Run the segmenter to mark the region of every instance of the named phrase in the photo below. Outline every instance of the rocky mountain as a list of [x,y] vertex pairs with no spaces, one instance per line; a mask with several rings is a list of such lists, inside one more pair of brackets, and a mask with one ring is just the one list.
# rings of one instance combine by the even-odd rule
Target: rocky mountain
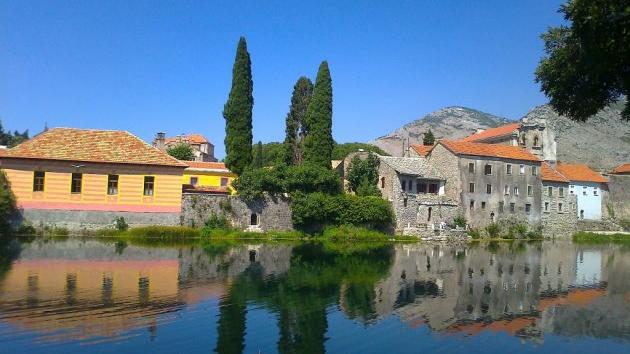
[[423,133],[431,129],[436,139],[444,138],[449,139],[460,139],[473,133],[478,129],[486,129],[510,122],[508,119],[465,107],[454,106],[445,108],[429,114],[408,124],[393,132],[384,136],[379,137],[370,143],[379,147],[388,153],[393,156],[402,156],[403,141],[407,145],[407,138],[411,144],[417,144],[422,142]]
[[[548,105],[536,106],[522,118],[546,118],[547,122],[555,132],[558,143],[557,148],[558,160],[567,162],[584,163],[599,170],[606,171],[622,163],[630,163],[630,122],[623,121],[620,115],[626,101],[620,101],[607,107],[583,123],[573,121],[566,117],[559,115]],[[430,128],[437,138],[457,139],[470,135],[478,129],[485,129],[512,122],[508,119],[464,107],[448,107],[432,113],[412,122],[389,134],[378,138],[369,143],[378,146],[394,156],[400,156],[402,152],[402,144],[408,137],[411,144],[421,143],[423,133]]]

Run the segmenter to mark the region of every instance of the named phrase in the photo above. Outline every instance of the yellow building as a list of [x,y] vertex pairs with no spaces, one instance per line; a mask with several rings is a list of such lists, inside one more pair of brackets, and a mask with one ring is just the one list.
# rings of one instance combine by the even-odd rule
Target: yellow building
[[0,168],[5,172],[23,218],[35,225],[46,224],[65,226],[69,228],[81,228],[112,223],[115,217],[122,216],[131,224],[178,224],[181,210],[182,175],[186,165],[129,133],[125,131],[91,130],[67,128],[55,128],[44,132],[0,155]]
[[230,194],[235,192],[231,186],[232,182],[237,175],[233,173],[223,163],[217,162],[201,162],[187,161],[188,168],[184,169],[183,179],[184,191],[207,192],[205,193]]

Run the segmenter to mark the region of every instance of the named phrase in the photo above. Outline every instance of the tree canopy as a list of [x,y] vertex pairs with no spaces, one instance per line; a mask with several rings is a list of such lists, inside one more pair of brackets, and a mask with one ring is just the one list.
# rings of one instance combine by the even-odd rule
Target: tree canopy
[[186,143],[182,142],[171,147],[167,148],[166,152],[170,155],[174,157],[179,160],[187,161],[191,161],[195,159],[194,151],[190,145]]
[[307,129],[305,120],[307,110],[313,91],[313,85],[310,79],[304,77],[300,77],[294,86],[293,93],[291,99],[291,105],[286,118],[286,129],[285,127],[286,136],[284,142],[284,153],[283,160],[288,165],[299,165],[302,161],[303,148],[302,143]]
[[0,121],[0,145],[6,146],[10,148],[15,146],[29,139],[29,134],[28,129],[21,133],[16,130],[13,132],[9,131],[5,131]]
[[435,138],[431,130],[430,129],[424,134],[423,139],[423,145],[427,146],[431,146],[434,145],[435,141]]
[[358,156],[354,156],[350,163],[347,179],[349,183],[350,189],[360,196],[380,196],[381,194],[377,186],[379,177],[378,170],[380,163],[379,159],[374,154],[370,153],[365,159],[362,159]]
[[334,142],[332,136],[332,107],[333,101],[332,82],[327,62],[323,61],[319,67],[317,76],[312,96],[308,105],[306,116],[306,125],[307,129],[304,141],[304,161],[326,168],[330,168],[332,153]]
[[[550,103],[557,112],[577,121],[584,121],[612,102],[630,94],[630,8],[627,0],[570,0],[559,9],[570,26],[551,27],[546,33],[541,36],[544,41],[546,55],[541,61],[536,71],[536,81],[541,84],[541,89],[550,99]],[[630,120],[630,109],[627,102],[621,116],[626,120]]]
[[226,151],[225,164],[232,171],[237,174],[242,173],[252,162],[252,142],[253,138],[252,131],[253,87],[250,56],[248,52],[245,38],[241,37],[238,44],[233,70],[232,85],[228,100],[224,107],[223,115],[226,121],[226,128],[225,145]]
[[362,150],[372,152],[382,156],[390,156],[380,148],[376,146],[365,143],[353,142],[349,143],[345,143],[337,144],[336,142],[333,148],[332,159],[335,160],[340,160],[345,158],[348,154]]

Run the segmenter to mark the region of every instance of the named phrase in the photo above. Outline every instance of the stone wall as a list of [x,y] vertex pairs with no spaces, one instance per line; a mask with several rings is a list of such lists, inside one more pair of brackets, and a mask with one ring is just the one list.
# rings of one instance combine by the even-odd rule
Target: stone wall
[[279,197],[277,198],[267,197],[263,199],[247,203],[237,196],[232,196],[190,193],[184,193],[182,197],[181,225],[197,227],[203,226],[208,217],[213,214],[225,216],[231,223],[233,227],[243,230],[253,230],[264,231],[279,230],[283,231],[292,230],[293,227],[289,202],[286,198]]
[[459,201],[461,196],[461,177],[459,169],[459,157],[453,154],[440,144],[437,144],[433,149],[428,157],[428,160],[431,166],[437,170],[446,180],[445,187],[445,196],[452,200]]
[[630,220],[630,175],[609,175],[608,192],[604,196],[604,208],[606,212],[609,205],[614,212],[614,218],[619,220],[622,219]]
[[[577,199],[575,195],[569,193],[569,184],[556,182],[544,182],[542,193],[541,218],[543,229],[543,235],[546,237],[570,237],[576,231],[577,219],[576,207],[577,203]],[[563,188],[563,196],[560,196],[560,188]],[[551,194],[548,192],[551,187]]]
[[180,221],[180,213],[129,212],[95,211],[60,210],[24,209],[19,212],[19,219],[16,223],[29,224],[37,228],[50,227],[59,227],[66,228],[71,231],[89,230],[100,229],[114,226],[114,219],[118,217],[123,217],[130,226],[167,225],[178,225]]

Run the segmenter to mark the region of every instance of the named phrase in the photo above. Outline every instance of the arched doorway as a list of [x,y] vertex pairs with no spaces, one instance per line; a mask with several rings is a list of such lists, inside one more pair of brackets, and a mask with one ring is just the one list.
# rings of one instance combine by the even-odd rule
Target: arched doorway
[[250,225],[258,225],[258,215],[256,213],[252,213],[250,219]]

